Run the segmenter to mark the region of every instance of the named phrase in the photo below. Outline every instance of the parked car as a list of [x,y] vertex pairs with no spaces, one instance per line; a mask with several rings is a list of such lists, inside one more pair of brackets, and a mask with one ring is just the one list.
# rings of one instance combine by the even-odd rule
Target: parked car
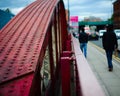
[[72,32],[73,36],[76,38],[80,37],[79,36],[78,32]]
[[99,37],[101,38],[103,35],[105,31],[106,33],[106,30],[99,30]]
[[98,32],[91,32],[89,35],[89,41],[94,40],[98,40],[99,39],[99,35]]
[[120,39],[120,29],[114,29],[114,31],[117,37],[117,39]]

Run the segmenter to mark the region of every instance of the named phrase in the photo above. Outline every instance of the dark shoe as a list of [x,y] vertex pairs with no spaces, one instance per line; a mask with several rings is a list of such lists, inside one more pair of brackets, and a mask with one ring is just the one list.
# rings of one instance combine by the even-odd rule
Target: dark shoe
[[109,71],[113,71],[113,68],[109,68]]

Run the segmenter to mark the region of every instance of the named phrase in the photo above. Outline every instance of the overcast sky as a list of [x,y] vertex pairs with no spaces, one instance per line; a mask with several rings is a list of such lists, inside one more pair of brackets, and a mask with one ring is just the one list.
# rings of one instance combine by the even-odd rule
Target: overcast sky
[[[110,16],[111,18],[112,11],[113,9],[112,2],[116,1],[114,0],[69,0],[69,4],[70,14],[72,16],[77,16],[79,17],[79,21],[84,19],[84,17],[95,16],[95,17],[99,17],[104,20],[107,20]],[[36,0],[0,0],[0,9],[2,9],[9,8],[12,12],[12,13],[16,14],[18,13],[24,8],[31,3],[35,1]],[[68,9],[68,0],[64,0],[65,8]]]

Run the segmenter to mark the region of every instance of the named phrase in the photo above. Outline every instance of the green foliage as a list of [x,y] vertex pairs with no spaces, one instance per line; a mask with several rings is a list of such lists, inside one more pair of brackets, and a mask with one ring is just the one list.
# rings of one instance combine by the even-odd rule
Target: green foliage
[[10,13],[12,13],[8,7],[5,11],[5,12]]
[[113,16],[112,14],[111,18],[108,19],[108,21],[113,21]]

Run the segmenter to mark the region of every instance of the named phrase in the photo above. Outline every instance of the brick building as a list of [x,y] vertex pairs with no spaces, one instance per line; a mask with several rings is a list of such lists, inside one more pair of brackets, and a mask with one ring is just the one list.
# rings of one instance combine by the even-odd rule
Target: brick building
[[120,0],[116,0],[113,4],[113,20],[114,28],[116,29],[120,29]]

